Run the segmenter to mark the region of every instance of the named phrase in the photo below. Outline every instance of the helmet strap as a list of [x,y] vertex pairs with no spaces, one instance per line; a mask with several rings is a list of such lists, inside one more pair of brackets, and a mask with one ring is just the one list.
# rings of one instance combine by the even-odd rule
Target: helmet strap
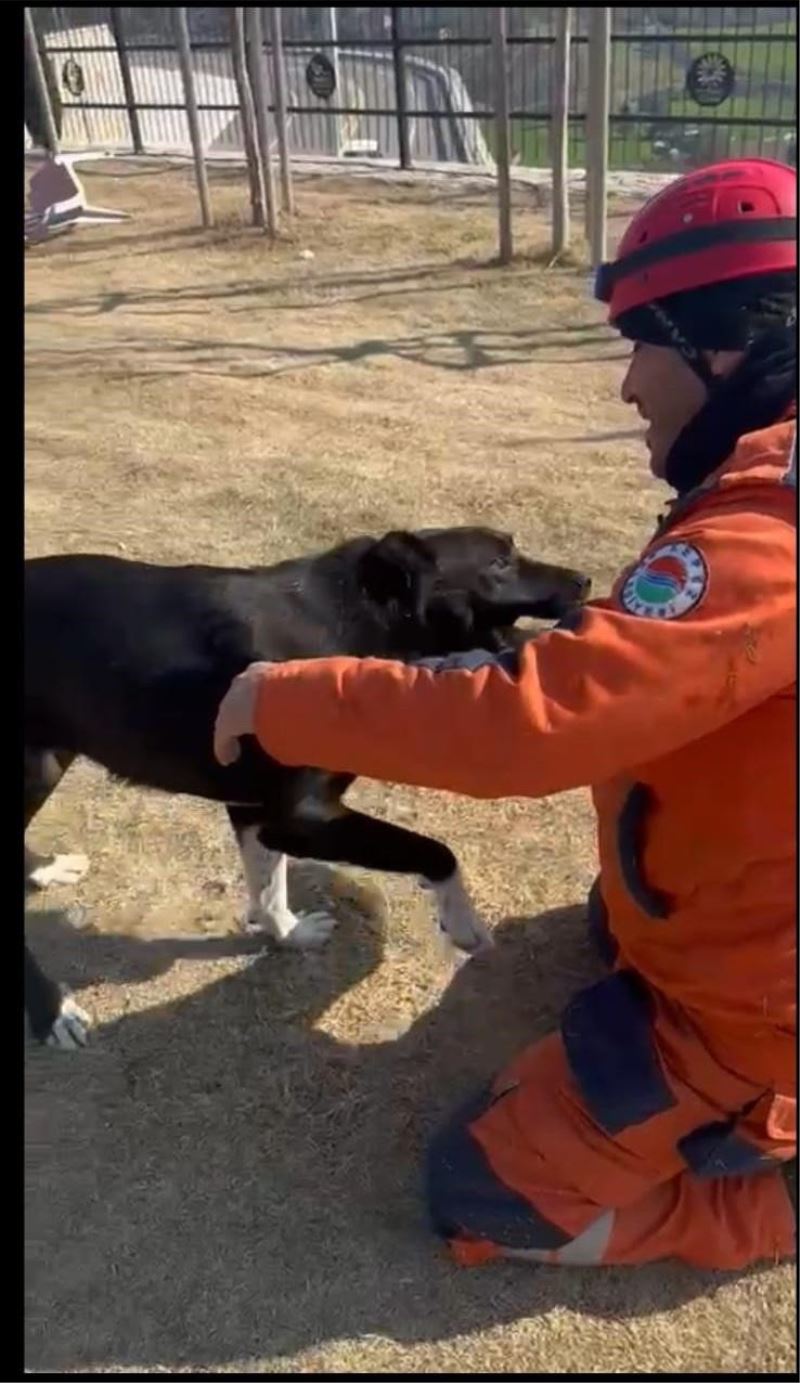
[[710,395],[719,385],[719,377],[713,373],[702,351],[691,343],[667,310],[657,300],[646,305],[646,310],[655,318],[661,331],[666,339],[664,343],[677,351],[698,377]]
[[728,376],[717,376],[714,390],[675,440],[665,463],[665,480],[681,495],[703,483],[732,453],[741,436],[767,427],[787,417],[796,400],[797,339],[793,328],[778,327],[759,335],[736,368]]

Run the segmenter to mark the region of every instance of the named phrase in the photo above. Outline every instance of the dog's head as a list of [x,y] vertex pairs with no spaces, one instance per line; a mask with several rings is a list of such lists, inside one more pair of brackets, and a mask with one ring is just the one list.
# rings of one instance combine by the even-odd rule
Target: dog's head
[[591,582],[583,573],[530,560],[517,551],[511,537],[487,528],[463,527],[390,533],[370,546],[360,558],[359,584],[370,599],[387,608],[405,646],[427,653],[458,651],[474,648],[498,649],[505,642],[509,630],[520,617],[560,620],[588,597]]

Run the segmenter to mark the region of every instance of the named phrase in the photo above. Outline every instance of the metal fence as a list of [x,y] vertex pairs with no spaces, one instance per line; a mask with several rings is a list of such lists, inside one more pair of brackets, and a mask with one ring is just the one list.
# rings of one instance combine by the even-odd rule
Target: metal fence
[[[382,157],[405,165],[424,162],[491,164],[493,102],[489,11],[484,7],[298,7],[283,9],[290,144],[293,154]],[[790,6],[614,8],[611,47],[610,167],[656,171],[691,167],[718,157],[752,154],[796,162],[796,9]],[[169,7],[39,7],[34,12],[40,44],[59,94],[63,145],[68,148],[100,147],[141,151],[189,150],[189,139]],[[514,162],[528,166],[549,167],[554,7],[509,7],[511,131]],[[189,14],[202,134],[209,154],[240,152],[242,139],[229,39],[230,8],[193,8]],[[571,56],[570,163],[582,167],[588,70],[586,11],[578,8]]]

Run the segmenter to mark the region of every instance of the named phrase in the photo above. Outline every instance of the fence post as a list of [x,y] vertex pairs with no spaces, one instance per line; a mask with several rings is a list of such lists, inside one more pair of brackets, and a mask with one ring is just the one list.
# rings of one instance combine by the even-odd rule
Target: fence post
[[[341,91],[338,39],[338,29],[336,7],[325,6],[320,8],[320,18],[322,22],[325,40],[329,44],[330,59],[334,72],[334,99],[336,107],[344,104]],[[337,159],[341,157],[343,145],[342,134],[342,116],[335,110],[330,117],[333,121],[335,155]]]
[[212,227],[213,223],[206,169],[204,159],[195,92],[186,7],[173,7],[172,12],[188,122],[193,154],[196,180],[203,225],[207,229]]
[[228,7],[231,38],[232,60],[239,105],[244,150],[248,174],[253,225],[261,227],[265,225],[263,175],[258,152],[254,109],[248,76],[244,24],[244,12],[242,7]]
[[553,104],[552,127],[552,251],[555,258],[569,247],[570,233],[568,174],[569,166],[569,101],[571,26],[571,7],[561,6],[556,11],[556,37],[553,49],[552,82]]
[[265,193],[266,231],[274,239],[276,232],[275,200],[269,137],[268,102],[265,83],[263,34],[260,7],[247,7],[245,12],[247,31],[247,50],[249,58],[250,80],[254,98],[257,141],[259,147],[262,178]]
[[491,7],[495,120],[495,158],[497,170],[499,226],[499,262],[504,265],[510,263],[513,256],[513,244],[511,214],[510,149],[510,136],[507,43],[507,7]]
[[589,12],[587,128],[586,133],[586,225],[592,267],[596,267],[606,258],[607,228],[607,188],[609,120],[611,7],[598,7]]
[[409,142],[407,103],[406,73],[402,39],[400,29],[400,7],[390,7],[390,27],[396,100],[399,161],[400,169],[410,169],[412,165]]
[[283,49],[281,8],[272,6],[269,10],[270,34],[272,50],[273,82],[275,98],[275,119],[280,165],[282,208],[289,215],[294,215],[294,202],[288,144],[286,102],[286,81]]
[[28,65],[44,131],[44,141],[51,156],[57,155],[59,151],[59,141],[43,64],[39,50],[33,18],[30,7],[24,7],[25,40]]
[[122,17],[123,9],[115,6],[108,9],[111,29],[116,47],[124,91],[132,139],[133,150],[135,154],[142,154],[144,150],[138,111],[135,99],[130,62],[125,39]]

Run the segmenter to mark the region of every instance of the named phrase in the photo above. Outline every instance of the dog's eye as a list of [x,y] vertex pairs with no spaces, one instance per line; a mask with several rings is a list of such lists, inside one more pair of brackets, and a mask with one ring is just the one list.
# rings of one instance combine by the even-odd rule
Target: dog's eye
[[494,574],[498,574],[508,570],[511,564],[511,560],[509,554],[501,554],[494,558],[489,567],[489,571]]

